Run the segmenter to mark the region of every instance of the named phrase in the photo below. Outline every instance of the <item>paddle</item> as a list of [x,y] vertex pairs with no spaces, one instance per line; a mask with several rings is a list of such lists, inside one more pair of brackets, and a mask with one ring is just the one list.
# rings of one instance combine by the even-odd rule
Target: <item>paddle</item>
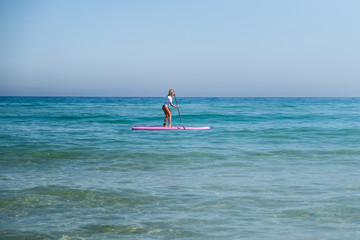
[[[184,130],[185,130],[185,128],[182,121],[180,112],[179,107],[177,107],[178,111],[180,119],[182,125]],[[178,106],[177,100],[175,95],[174,97],[176,102],[176,105]]]

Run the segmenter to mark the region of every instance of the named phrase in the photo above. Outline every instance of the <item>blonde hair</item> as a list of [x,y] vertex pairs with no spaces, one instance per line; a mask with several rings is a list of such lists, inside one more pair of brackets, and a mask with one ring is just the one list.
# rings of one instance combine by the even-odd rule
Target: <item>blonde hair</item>
[[168,95],[169,96],[174,96],[174,90],[172,89],[170,89]]

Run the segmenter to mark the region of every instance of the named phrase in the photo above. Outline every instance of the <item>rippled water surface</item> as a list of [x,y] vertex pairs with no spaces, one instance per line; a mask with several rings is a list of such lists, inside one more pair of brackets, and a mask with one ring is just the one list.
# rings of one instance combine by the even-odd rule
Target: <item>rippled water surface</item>
[[[360,239],[360,98],[177,98],[184,126],[210,126],[212,130],[194,131],[185,130],[169,131],[132,131],[131,126],[162,126],[163,114],[161,108],[164,98],[59,98],[1,97],[0,102],[0,235],[2,239]],[[177,109],[173,109],[173,125],[180,125]]]

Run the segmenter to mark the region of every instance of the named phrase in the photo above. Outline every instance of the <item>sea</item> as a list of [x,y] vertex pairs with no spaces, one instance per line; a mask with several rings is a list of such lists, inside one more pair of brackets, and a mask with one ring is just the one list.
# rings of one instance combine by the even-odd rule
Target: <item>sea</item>
[[173,126],[210,126],[211,130],[133,131],[132,126],[162,126],[164,119],[162,108],[165,97],[129,97],[125,98],[97,97],[0,97],[0,239],[206,239],[350,239],[360,239],[360,98],[210,98],[176,97],[180,109],[172,108]]

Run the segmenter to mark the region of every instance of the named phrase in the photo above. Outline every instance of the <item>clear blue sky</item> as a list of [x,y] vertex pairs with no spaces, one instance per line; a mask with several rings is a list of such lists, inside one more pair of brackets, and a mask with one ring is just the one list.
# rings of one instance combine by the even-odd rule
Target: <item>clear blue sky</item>
[[181,0],[176,1],[156,0],[31,0],[0,0],[0,95],[65,96],[164,96],[171,87],[181,96],[352,96],[360,96],[360,0],[246,0]]

